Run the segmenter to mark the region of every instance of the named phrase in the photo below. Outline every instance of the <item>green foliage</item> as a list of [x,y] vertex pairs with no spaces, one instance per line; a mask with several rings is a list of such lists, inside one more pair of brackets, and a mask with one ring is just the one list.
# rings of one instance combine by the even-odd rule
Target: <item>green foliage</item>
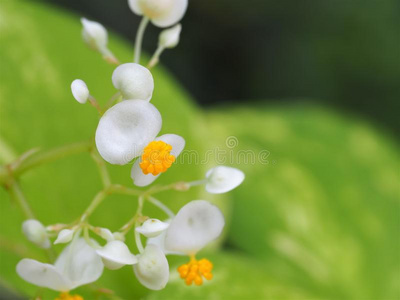
[[[213,132],[218,134],[221,142],[228,136],[235,136],[240,144],[234,148],[220,148],[232,152],[236,163],[246,174],[246,179],[241,187],[232,192],[234,204],[232,226],[229,236],[229,243],[264,261],[268,272],[288,284],[305,288],[319,298],[342,299],[393,299],[399,296],[399,255],[400,247],[398,238],[399,214],[399,157],[398,146],[382,133],[362,122],[321,109],[300,106],[291,108],[251,108],[222,109],[209,115],[209,123]],[[268,149],[269,157],[263,162],[246,162],[243,153],[250,151],[257,154]]]

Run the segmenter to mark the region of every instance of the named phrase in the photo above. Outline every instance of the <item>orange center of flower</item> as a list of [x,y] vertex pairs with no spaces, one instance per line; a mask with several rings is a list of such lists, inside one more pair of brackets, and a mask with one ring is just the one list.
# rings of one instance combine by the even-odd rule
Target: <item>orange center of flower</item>
[[208,280],[212,280],[213,276],[211,272],[213,268],[213,264],[208,260],[204,258],[198,261],[193,257],[192,257],[189,263],[181,265],[178,269],[181,278],[184,279],[186,284],[190,286],[193,282],[197,285],[202,285],[203,281],[202,277]]
[[84,300],[82,296],[78,295],[71,295],[67,292],[63,292],[65,293],[60,293],[60,294],[58,298],[55,298],[55,300]]
[[145,147],[142,156],[142,162],[139,164],[144,174],[151,174],[155,176],[161,173],[166,171],[172,164],[175,160],[175,156],[170,154],[171,149],[172,151],[172,146],[162,141],[152,141]]

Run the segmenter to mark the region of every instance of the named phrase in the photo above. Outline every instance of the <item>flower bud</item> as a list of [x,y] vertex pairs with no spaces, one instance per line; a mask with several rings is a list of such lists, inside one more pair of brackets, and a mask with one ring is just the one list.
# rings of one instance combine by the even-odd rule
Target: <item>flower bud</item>
[[71,83],[71,89],[73,96],[78,102],[82,104],[86,103],[89,97],[89,92],[88,88],[86,84],[83,80],[77,79]]
[[73,237],[74,233],[74,230],[68,229],[64,229],[60,231],[57,238],[54,243],[54,244],[67,243],[71,241]]
[[223,166],[218,166],[211,169],[206,173],[207,182],[205,187],[207,192],[214,194],[218,194],[225,193],[235,188],[240,185],[243,181],[245,177],[244,173],[240,170],[235,168]]
[[147,219],[142,225],[142,226],[136,228],[135,230],[140,233],[149,238],[155,237],[159,235],[165,230],[168,228],[169,224],[156,219]]
[[23,222],[22,227],[23,232],[29,241],[30,241],[40,247],[45,249],[49,248],[51,244],[46,231],[45,227],[39,221],[32,219],[30,219]]
[[85,18],[81,18],[81,22],[83,26],[82,33],[82,37],[85,43],[92,49],[100,52],[104,49],[107,48],[108,36],[107,32],[103,25],[97,22],[88,20]]
[[132,254],[126,244],[121,241],[114,240],[110,242],[105,245],[102,249],[96,250],[97,254],[101,257],[104,264],[108,269],[115,270],[120,268],[126,265],[132,265],[137,263],[138,261],[135,255]]
[[109,229],[105,228],[100,228],[99,235],[108,242],[113,241],[115,239],[113,234]]
[[134,100],[138,99],[143,100],[150,101],[154,88],[154,81],[152,75],[148,69],[144,67],[139,64],[133,63],[126,63],[117,67],[114,71],[112,76],[112,80],[114,87],[120,91],[124,99]]
[[179,42],[180,35],[182,26],[180,25],[182,24],[178,24],[168,29],[163,30],[160,34],[159,37],[159,44],[161,47],[168,48],[173,48],[177,46]]

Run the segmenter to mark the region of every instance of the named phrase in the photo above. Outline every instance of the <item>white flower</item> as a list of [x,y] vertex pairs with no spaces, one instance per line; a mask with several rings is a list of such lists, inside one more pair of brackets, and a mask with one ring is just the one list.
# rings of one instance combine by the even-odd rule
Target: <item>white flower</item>
[[73,81],[71,85],[71,89],[73,96],[78,102],[82,104],[86,103],[89,97],[89,92],[88,88],[86,84],[83,80],[77,79]]
[[207,182],[205,187],[207,192],[214,194],[218,194],[227,192],[234,189],[242,183],[245,177],[244,173],[240,170],[235,168],[223,166],[218,166],[209,170],[206,174]]
[[22,225],[22,230],[28,240],[40,247],[46,249],[50,247],[51,245],[50,241],[47,234],[45,227],[37,220],[33,219],[29,219],[29,220],[24,221]]
[[116,62],[117,60],[108,48],[107,49],[108,37],[107,31],[103,25],[97,22],[88,20],[85,18],[81,18],[81,22],[83,26],[82,33],[82,37],[85,43],[92,49],[101,53],[103,57],[111,62]]
[[98,255],[100,255],[104,264],[108,269],[115,270],[120,268],[126,265],[132,265],[137,263],[138,261],[135,255],[132,254],[126,244],[121,241],[116,240],[109,242],[102,248],[96,251]]
[[136,186],[145,186],[151,184],[161,173],[166,171],[172,164],[183,149],[186,141],[180,136],[173,134],[165,134],[156,138],[161,128],[162,120],[159,111],[150,103],[144,100],[125,100],[115,105],[106,112],[101,118],[96,131],[96,143],[98,151],[103,158],[110,163],[123,165],[128,163],[136,157],[140,157],[132,167],[131,176]]
[[96,281],[101,275],[103,271],[103,264],[100,257],[96,254],[95,250],[88,245],[83,238],[75,240],[63,250],[54,265],[42,263],[32,259],[24,259],[19,262],[16,268],[18,275],[28,282],[38,286],[47,288],[58,291],[68,291],[82,285]]
[[136,227],[136,231],[140,233],[149,238],[155,237],[159,235],[168,228],[169,224],[161,221],[157,219],[147,219],[140,227]]
[[73,237],[74,233],[74,230],[68,229],[64,229],[60,231],[57,238],[54,243],[54,244],[67,243],[71,241]]
[[120,91],[124,99],[129,99],[133,100],[138,99],[150,101],[154,88],[154,81],[152,75],[148,69],[144,67],[139,64],[133,63],[126,63],[117,67],[114,71],[112,76],[112,80],[114,87]]
[[184,15],[186,11],[188,4],[188,0],[128,0],[129,7],[135,14],[139,15],[143,15],[150,19],[154,25],[164,28],[164,27],[168,27],[180,21]]
[[181,208],[177,214],[172,220],[166,232],[165,243],[165,248],[170,251],[180,252],[192,255],[196,253],[220,235],[225,224],[223,215],[218,207],[203,200],[196,200],[190,202]]
[[163,47],[164,48],[173,48],[177,46],[179,42],[180,35],[182,26],[180,25],[182,24],[178,24],[173,27],[164,30],[160,33],[159,38],[159,46]]
[[158,246],[152,245],[147,245],[143,253],[138,256],[138,263],[133,266],[134,272],[140,283],[146,287],[153,290],[158,290],[163,289],[166,285],[168,281],[169,277],[169,267],[168,262],[164,254]]

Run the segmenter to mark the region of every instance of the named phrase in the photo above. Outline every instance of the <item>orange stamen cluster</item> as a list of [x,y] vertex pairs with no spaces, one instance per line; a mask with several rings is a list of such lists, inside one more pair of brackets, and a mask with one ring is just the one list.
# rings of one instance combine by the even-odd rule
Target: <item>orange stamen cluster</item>
[[178,269],[179,274],[180,272],[180,277],[185,280],[186,285],[190,285],[194,282],[197,286],[202,285],[203,281],[203,277],[208,280],[212,280],[213,276],[211,272],[213,268],[213,264],[207,259],[202,259],[198,261],[193,257],[189,263],[181,265]]
[[84,300],[82,296],[78,295],[71,295],[67,292],[63,292],[65,293],[61,293],[58,298],[55,298],[55,300]]
[[175,156],[170,154],[171,149],[172,151],[172,146],[162,141],[151,141],[145,148],[142,157],[142,162],[139,164],[144,174],[151,174],[155,176],[161,173],[166,171],[172,164],[175,160]]

